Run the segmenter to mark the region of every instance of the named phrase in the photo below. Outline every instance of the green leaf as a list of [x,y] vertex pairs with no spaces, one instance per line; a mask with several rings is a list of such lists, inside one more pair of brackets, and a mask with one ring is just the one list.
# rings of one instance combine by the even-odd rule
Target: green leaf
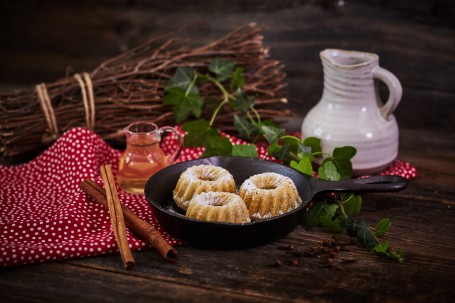
[[191,93],[187,94],[182,88],[174,87],[169,90],[167,95],[164,97],[163,102],[166,105],[173,105],[173,114],[176,121],[178,123],[184,122],[187,118],[190,113],[197,117],[201,116],[202,106],[203,102],[198,94]]
[[337,209],[338,209],[338,205],[333,203],[327,204],[322,202],[318,202],[310,208],[306,214],[306,219],[305,223],[306,229],[310,229],[315,226],[321,223],[321,222],[320,218],[323,217],[329,220],[333,220],[332,219],[335,214]]
[[337,168],[338,173],[339,172],[340,176],[340,180],[351,179],[352,177],[352,166],[351,159],[355,156],[356,152],[355,148],[351,146],[343,146],[345,147],[335,148],[333,152],[332,160]]
[[281,141],[283,145],[289,145],[289,151],[295,153],[293,154],[298,154],[300,149],[301,144],[302,146],[302,141],[298,138],[294,136],[287,135],[281,137],[280,140]]
[[236,62],[234,61],[229,60],[225,60],[219,57],[217,57],[211,61],[208,67],[209,71],[217,75],[217,79],[220,83],[224,81],[231,75],[236,64]]
[[236,67],[234,71],[233,77],[231,85],[231,88],[243,88],[245,81],[243,76],[244,68],[242,67]]
[[244,113],[245,113],[254,106],[254,96],[245,96],[239,88],[235,96],[235,99],[230,101],[229,104],[233,109],[238,110]]
[[249,139],[252,135],[253,130],[254,132],[254,127],[244,118],[240,116],[236,115],[234,115],[234,124],[239,134],[242,138]]
[[398,262],[403,263],[406,259],[405,255],[405,251],[402,249],[397,249],[393,255],[393,256]]
[[337,171],[337,169],[335,165],[334,165],[332,161],[326,159],[318,169],[318,173],[321,179],[327,180],[336,181],[340,180],[340,175]]
[[304,158],[302,158],[298,163],[295,161],[291,161],[290,166],[290,167],[295,169],[303,174],[311,176],[313,174],[313,170],[310,158],[306,157]]
[[361,209],[362,201],[362,197],[358,195],[356,195],[350,194],[348,198],[343,202],[343,207],[347,216],[350,216],[354,214],[359,214]]
[[324,227],[328,229],[332,232],[338,233],[339,232],[343,229],[342,228],[340,224],[340,220],[338,219],[333,220],[326,218],[328,217],[322,217],[321,215],[320,220],[320,224]]
[[308,137],[303,140],[303,145],[311,148],[311,152],[314,153],[318,153],[322,152],[321,144],[321,140],[319,138],[313,137]]
[[387,243],[379,243],[381,244],[377,244],[374,248],[374,251],[378,253],[387,254],[388,248],[389,248]]
[[375,239],[368,226],[364,221],[355,222],[352,218],[341,218],[340,223],[343,228],[345,228],[348,233],[352,236],[356,237],[359,243],[361,244],[369,250],[372,251],[377,244],[379,244],[377,240]]
[[289,150],[290,146],[287,144],[283,146],[281,145],[277,142],[272,142],[274,143],[271,143],[268,149],[268,154],[276,158],[277,159],[282,160],[284,164],[288,164],[291,162],[292,158],[291,158]]
[[354,157],[356,153],[356,149],[354,147],[350,146],[345,146],[343,147],[339,147],[334,149],[333,153],[333,157],[337,159],[350,159]]
[[232,148],[232,155],[234,156],[245,157],[249,157],[258,158],[258,155],[256,146],[252,144],[247,144],[249,145],[233,145]]
[[[196,75],[196,73],[193,68],[187,67],[177,67],[176,71],[168,83],[165,88],[166,91],[170,91],[173,88],[180,88],[185,92],[187,91],[189,86],[193,80]],[[196,86],[192,86],[189,92],[191,93],[198,94],[198,90]]]
[[270,143],[276,142],[284,133],[285,132],[283,128],[280,128],[272,126],[262,125],[261,129],[260,127],[261,132],[264,136],[265,139]]
[[196,120],[188,122],[182,125],[182,130],[186,131],[187,133],[184,138],[184,143],[186,147],[197,147],[205,145],[205,140],[209,137],[220,136],[216,129],[210,127],[209,122],[205,120],[201,119],[200,120]]
[[267,152],[269,155],[273,156],[279,152],[280,150],[284,148],[284,147],[277,142],[274,142],[269,145]]
[[390,219],[386,218],[378,222],[374,233],[376,237],[381,237],[385,235],[389,230],[391,226],[391,222]]
[[201,157],[208,157],[218,155],[231,155],[232,153],[232,145],[228,138],[224,137],[225,138],[218,136],[210,136],[208,137],[207,137],[204,143],[205,151],[202,155]]
[[324,206],[323,202],[317,202],[306,212],[305,217],[305,226],[307,230],[308,230],[320,224],[320,214]]

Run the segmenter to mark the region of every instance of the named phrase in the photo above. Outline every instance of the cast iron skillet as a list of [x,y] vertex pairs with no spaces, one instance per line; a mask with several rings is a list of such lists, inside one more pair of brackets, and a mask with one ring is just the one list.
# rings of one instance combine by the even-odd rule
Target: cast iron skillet
[[[158,220],[165,230],[174,236],[192,243],[203,245],[232,247],[239,246],[247,246],[271,240],[287,234],[303,221],[303,216],[308,204],[316,194],[324,192],[393,192],[403,190],[407,184],[406,180],[398,176],[378,176],[342,181],[326,181],[304,175],[289,167],[273,162],[250,158],[215,156],[171,165],[154,174],[148,181],[145,187],[145,196],[152,208]],[[275,172],[287,176],[293,180],[303,201],[302,205],[298,208],[282,215],[250,223],[237,224],[208,222],[187,218],[184,213],[173,201],[172,192],[181,173],[189,167],[201,164],[211,164],[223,167],[232,174],[238,187],[248,178],[253,175],[265,172]]]

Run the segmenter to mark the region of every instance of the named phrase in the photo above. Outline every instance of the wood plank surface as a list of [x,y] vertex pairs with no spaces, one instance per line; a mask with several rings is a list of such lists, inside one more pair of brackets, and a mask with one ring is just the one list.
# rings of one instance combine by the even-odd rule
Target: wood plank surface
[[[395,114],[400,126],[400,149],[399,158],[417,167],[420,176],[410,182],[406,190],[399,193],[365,194],[361,218],[371,225],[385,217],[391,218],[392,228],[384,239],[394,248],[404,248],[408,261],[400,264],[369,252],[355,243],[346,242],[333,259],[334,266],[327,266],[323,256],[312,257],[305,253],[318,250],[325,241],[335,241],[332,234],[322,229],[306,230],[301,225],[284,238],[262,245],[243,249],[208,249],[187,244],[178,246],[179,260],[174,264],[165,263],[154,250],[134,252],[137,267],[132,271],[124,271],[119,254],[0,269],[0,302],[93,302],[290,302],[453,302],[455,295],[453,284],[455,272],[455,138],[453,131],[455,92],[455,6],[450,0],[400,1],[265,0],[143,1],[103,1],[51,1],[1,1],[0,6],[0,84],[2,88],[30,86],[43,81],[50,82],[64,75],[68,67],[73,71],[89,71],[102,61],[136,45],[155,35],[174,30],[180,26],[193,24],[188,36],[194,43],[203,44],[227,33],[236,27],[252,22],[258,23],[263,29],[265,45],[269,45],[272,57],[283,62],[287,73],[289,106],[296,114],[284,124],[290,130],[298,130],[305,114],[318,102],[322,92],[322,69],[318,53],[328,47],[370,51],[379,54],[382,66],[395,74],[401,80],[404,90],[403,99]],[[385,99],[388,92],[381,86],[381,94]]]
[[[4,269],[0,273],[0,297],[10,300],[47,301],[55,299],[59,301],[146,301],[152,298],[154,302],[178,302],[183,301],[211,302],[218,300],[229,302],[252,302],[283,301],[318,302],[451,302],[455,293],[453,286],[453,275],[455,271],[455,219],[455,180],[453,170],[438,169],[442,167],[453,166],[453,158],[436,158],[428,162],[425,155],[416,156],[412,153],[400,152],[400,158],[410,158],[419,170],[419,177],[411,181],[405,191],[398,193],[365,194],[361,218],[371,225],[386,217],[392,220],[392,229],[384,239],[394,248],[403,248],[406,252],[407,260],[403,265],[369,252],[357,244],[347,244],[332,260],[339,268],[328,267],[321,257],[305,257],[298,254],[312,249],[316,250],[326,241],[333,241],[332,234],[322,229],[306,230],[300,225],[288,235],[276,241],[255,247],[242,249],[210,249],[197,247],[189,244],[178,246],[179,259],[176,264],[165,263],[153,250],[134,252],[137,266],[133,271],[124,271],[119,254]],[[447,155],[453,157],[453,141]],[[280,261],[282,265],[276,266],[276,260]],[[293,250],[288,249],[289,245],[294,246]],[[403,136],[409,134],[404,130]]]
[[[67,69],[78,72],[91,70],[104,60],[120,53],[154,36],[175,30],[183,25],[193,25],[187,36],[194,44],[202,44],[222,36],[237,27],[255,21],[263,30],[265,44],[270,47],[272,57],[283,62],[288,76],[289,107],[302,117],[319,101],[322,91],[322,68],[318,53],[325,48],[341,48],[374,52],[380,56],[381,65],[392,72],[401,80],[404,92],[402,101],[395,113],[401,127],[449,133],[455,119],[454,103],[455,85],[455,24],[454,20],[455,6],[451,0],[425,1],[369,1],[346,1],[324,0],[312,1],[272,0],[256,1],[171,1],[132,1],[94,2],[85,0],[73,2],[49,1],[3,1],[0,5],[0,25],[2,36],[0,51],[0,82],[12,84],[31,85],[42,82],[51,82],[65,75]],[[383,88],[384,99],[387,93]]]

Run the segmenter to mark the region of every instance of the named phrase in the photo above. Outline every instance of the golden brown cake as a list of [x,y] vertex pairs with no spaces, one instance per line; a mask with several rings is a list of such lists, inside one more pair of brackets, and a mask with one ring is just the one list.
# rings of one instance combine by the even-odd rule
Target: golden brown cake
[[173,192],[173,197],[176,204],[184,210],[187,210],[190,201],[194,196],[203,192],[214,191],[236,193],[236,185],[233,176],[224,168],[212,165],[198,165],[187,168],[180,176],[176,186]]
[[224,192],[205,192],[193,197],[190,202],[186,214],[187,217],[205,221],[236,223],[246,223],[251,222],[248,210],[243,200],[237,194]]
[[239,190],[239,194],[246,204],[249,210],[250,218],[253,220],[260,220],[283,214],[297,208],[302,202],[294,183],[290,178],[276,173],[263,173],[255,175],[244,181]]

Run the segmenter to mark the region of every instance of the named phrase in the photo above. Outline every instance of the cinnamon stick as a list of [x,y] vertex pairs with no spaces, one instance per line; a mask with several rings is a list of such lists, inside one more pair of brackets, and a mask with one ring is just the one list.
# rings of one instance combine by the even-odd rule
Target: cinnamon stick
[[111,223],[114,233],[117,244],[118,245],[124,266],[127,269],[132,269],[134,266],[134,259],[130,248],[128,242],[126,232],[126,228],[122,210],[118,197],[117,193],[114,179],[111,168],[111,165],[101,165],[100,170],[103,181],[105,185],[105,189],[106,193],[108,208],[110,215]]
[[[177,252],[162,236],[159,231],[154,228],[151,224],[141,219],[129,209],[121,203],[122,210],[125,220],[126,225],[130,228],[142,239],[149,245],[155,249],[164,259],[170,262],[175,262],[177,258]],[[94,181],[91,179],[87,179],[81,183],[81,188],[91,197],[97,202],[107,208],[108,208],[105,190]]]

